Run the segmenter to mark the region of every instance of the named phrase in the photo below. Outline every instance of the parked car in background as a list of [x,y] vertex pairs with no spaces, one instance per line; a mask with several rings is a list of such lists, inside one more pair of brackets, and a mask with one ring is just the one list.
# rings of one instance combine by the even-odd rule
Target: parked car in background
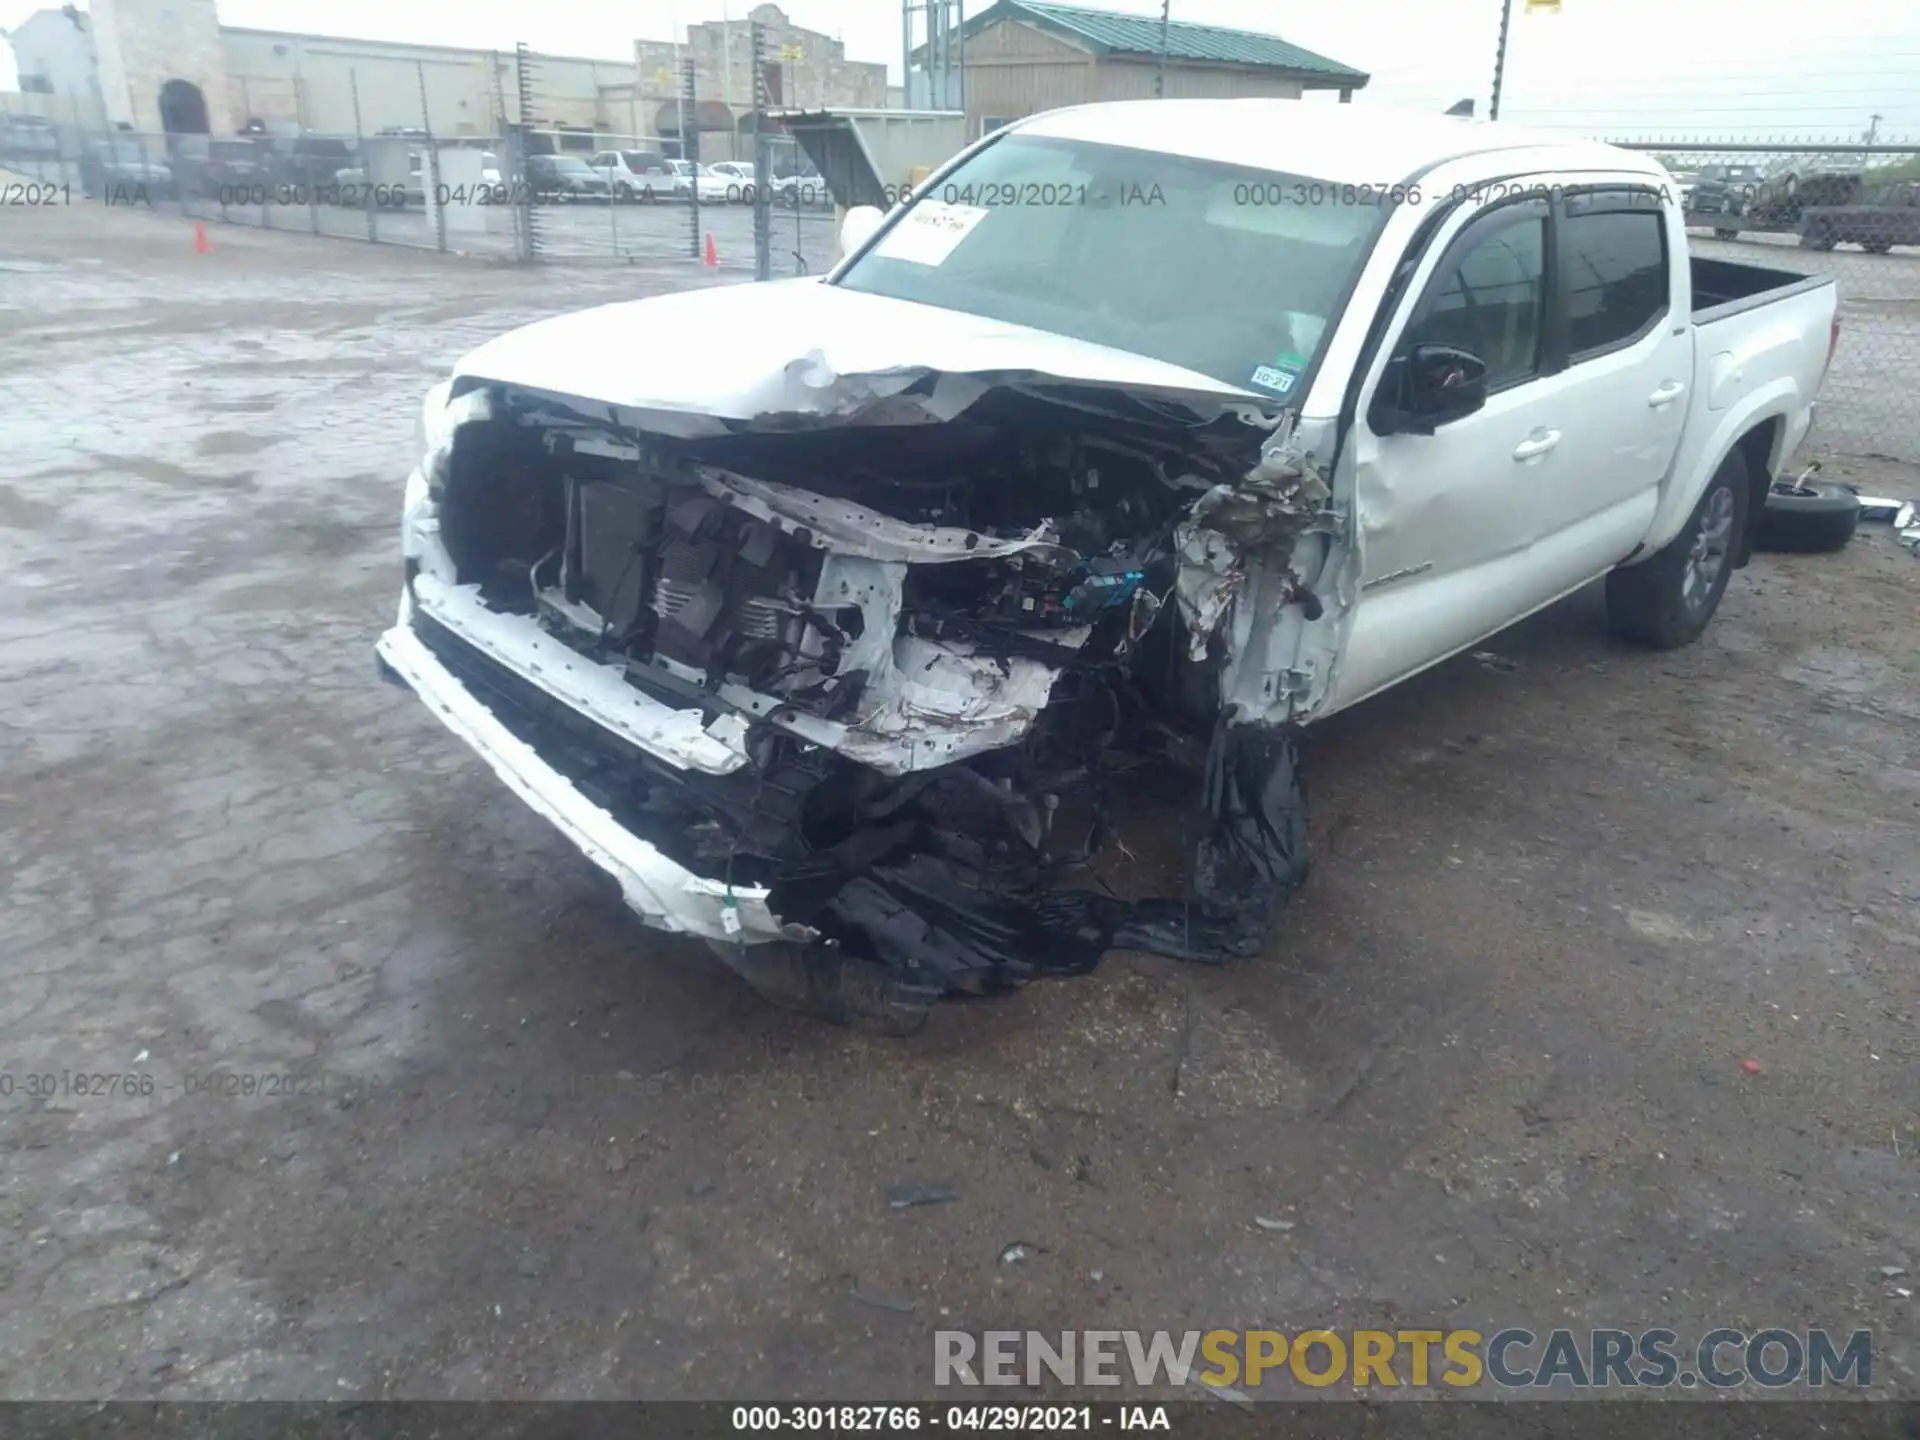
[[1706,164],[1696,171],[1691,187],[1686,190],[1686,208],[1690,222],[1711,223],[1718,238],[1731,239],[1738,235],[1740,228],[1723,222],[1742,214],[1747,204],[1757,196],[1762,179],[1761,167],[1755,164]]
[[389,153],[379,157],[375,164],[376,174],[369,174],[367,158],[357,159],[354,164],[335,171],[325,192],[339,205],[352,208],[404,209],[411,205],[424,206],[426,201],[425,157],[423,151],[408,151],[405,179],[398,178],[398,157]]
[[223,193],[234,195],[243,191],[250,192],[267,184],[268,170],[260,143],[244,139],[212,139],[208,143],[202,193],[217,196]]
[[353,144],[344,139],[328,136],[299,135],[291,137],[268,137],[258,141],[264,160],[264,182],[294,194],[321,189],[331,184],[338,170],[355,165],[356,157]]
[[1768,233],[1799,233],[1805,211],[1817,207],[1849,206],[1860,200],[1864,180],[1862,163],[1857,157],[1814,154],[1785,157],[1763,168],[1761,178],[1738,186],[1735,208],[1723,212],[1712,221],[1715,236],[1725,239],[1735,238],[1744,231]]
[[697,166],[683,158],[667,161],[674,175],[675,194],[684,200],[696,193],[701,204],[723,204],[729,201],[728,187],[731,182],[713,173],[709,166]]
[[587,164],[610,183],[612,196],[617,200],[650,202],[672,198],[675,192],[675,176],[664,156],[655,151],[610,149],[597,152],[588,159]]
[[83,148],[78,168],[81,186],[85,195],[104,199],[111,203],[144,203],[156,198],[174,198],[178,193],[172,168],[160,159],[157,149],[133,140],[92,141]]
[[831,207],[834,202],[823,178],[804,155],[789,154],[775,161],[772,188],[776,201],[795,207]]
[[611,200],[613,190],[608,179],[590,167],[584,159],[575,155],[534,155],[527,158],[527,181],[535,197],[544,201],[578,201]]
[[706,168],[726,182],[726,200],[731,203],[753,204],[756,188],[756,170],[753,164],[740,161],[717,162]]
[[0,158],[36,164],[58,160],[61,152],[58,128],[44,117],[32,115],[0,114]]
[[[1616,632],[1655,650],[1698,638],[1749,554],[1770,485],[1807,433],[1838,332],[1834,279],[1693,256],[1667,172],[1648,155],[1542,132],[1369,107],[1238,100],[1098,103],[1018,119],[965,150],[900,206],[849,210],[837,267],[822,279],[701,288],[552,317],[482,344],[427,395],[402,505],[403,594],[377,650],[383,669],[603,871],[647,924],[706,941],[753,984],[816,1013],[892,1022],[917,1004],[1090,969],[1112,947],[1207,961],[1257,954],[1307,868],[1302,733],[1599,579]],[[1099,851],[1119,777],[1167,738],[1196,758],[1185,892],[1144,899],[1057,884]],[[1086,203],[993,204],[1029,190]],[[1774,662],[1727,650],[1757,681]]]
[[1895,245],[1920,246],[1920,182],[1903,182],[1876,191],[1859,204],[1807,207],[1801,214],[1801,245],[1818,250],[1829,250],[1842,243],[1852,243],[1873,254],[1887,254]]

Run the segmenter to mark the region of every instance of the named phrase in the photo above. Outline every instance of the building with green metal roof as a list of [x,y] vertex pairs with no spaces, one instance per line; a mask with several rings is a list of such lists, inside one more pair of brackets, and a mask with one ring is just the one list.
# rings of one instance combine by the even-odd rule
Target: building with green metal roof
[[1041,110],[1096,101],[1149,98],[1160,92],[1170,98],[1300,98],[1307,90],[1334,90],[1343,102],[1370,80],[1365,72],[1295,44],[1276,34],[1172,20],[1165,26],[1165,61],[1162,75],[1162,24],[1158,17],[1111,12],[1042,0],[998,0],[967,19],[961,31],[965,102],[972,134]]

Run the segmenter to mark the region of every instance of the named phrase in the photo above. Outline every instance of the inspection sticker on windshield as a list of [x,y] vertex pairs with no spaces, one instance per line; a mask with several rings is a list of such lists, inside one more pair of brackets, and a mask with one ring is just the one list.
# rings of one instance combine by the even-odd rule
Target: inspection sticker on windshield
[[930,266],[939,266],[982,219],[990,213],[986,208],[923,199],[897,222],[875,249],[875,255]]
[[1282,395],[1288,394],[1293,387],[1296,376],[1278,368],[1270,366],[1259,366],[1253,372],[1248,382],[1252,385]]

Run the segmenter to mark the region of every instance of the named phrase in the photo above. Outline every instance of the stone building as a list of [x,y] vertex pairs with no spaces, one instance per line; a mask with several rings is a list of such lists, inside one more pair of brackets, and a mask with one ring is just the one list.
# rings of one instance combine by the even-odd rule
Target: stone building
[[678,67],[693,62],[704,130],[713,113],[707,102],[720,102],[737,121],[751,116],[755,92],[751,61],[751,27],[761,25],[771,106],[816,109],[828,106],[883,108],[889,103],[885,65],[847,60],[842,42],[792,24],[776,4],[756,5],[744,19],[690,25],[685,46],[653,41],[635,41],[635,66],[642,93],[642,115],[651,134],[677,136]]
[[709,159],[729,154],[727,135],[753,123],[750,22],[764,24],[774,104],[882,106],[888,103],[885,66],[847,60],[840,41],[793,25],[773,3],[756,6],[747,19],[690,26],[685,45],[638,40],[630,56],[611,60],[532,53],[523,66],[512,51],[399,43],[221,25],[213,0],[91,0],[91,12],[47,9],[35,13],[8,35],[26,90],[45,114],[86,126],[104,122],[141,132],[234,133],[249,128],[346,136],[408,129],[453,137],[497,134],[504,119],[568,133],[559,142],[570,148],[593,148],[596,136],[659,140],[670,150],[678,131],[678,60],[695,63],[701,129],[720,132],[702,150]]

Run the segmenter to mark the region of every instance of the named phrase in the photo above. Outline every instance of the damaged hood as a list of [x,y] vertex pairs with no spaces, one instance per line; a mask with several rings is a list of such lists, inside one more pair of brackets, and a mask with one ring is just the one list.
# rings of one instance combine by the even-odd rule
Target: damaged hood
[[[802,279],[689,290],[562,315],[509,332],[472,352],[457,365],[455,375],[607,404],[644,427],[693,437],[755,421],[779,429],[781,416],[859,423],[949,420],[995,384],[1048,382],[1109,387],[1181,401],[1206,414],[1271,405],[1253,393],[1168,362],[1020,325]],[[923,385],[904,405],[893,399],[931,376],[939,377],[930,391]]]

